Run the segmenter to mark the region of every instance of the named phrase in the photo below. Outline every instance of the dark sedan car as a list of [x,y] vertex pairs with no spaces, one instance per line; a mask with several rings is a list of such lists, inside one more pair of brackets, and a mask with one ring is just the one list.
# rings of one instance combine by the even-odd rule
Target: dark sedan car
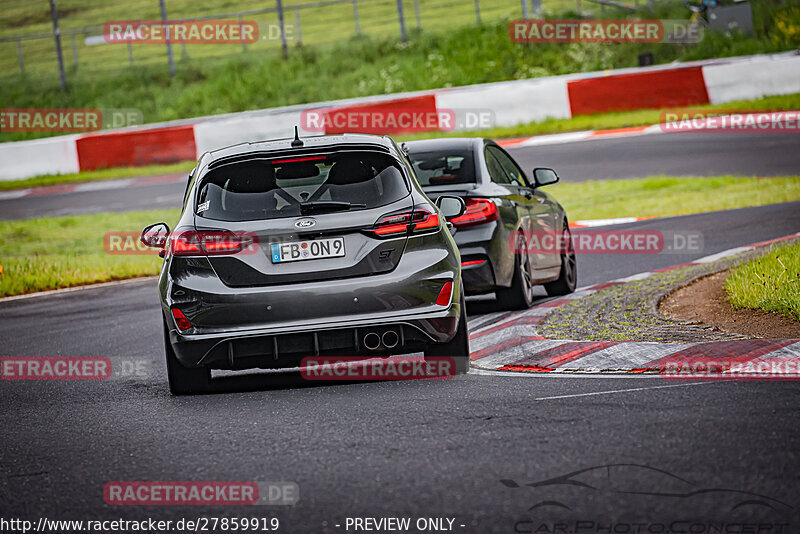
[[456,228],[455,238],[462,255],[462,275],[467,294],[495,293],[501,303],[508,308],[526,308],[531,306],[533,285],[542,284],[549,295],[564,295],[574,291],[577,283],[577,269],[566,212],[554,198],[542,190],[542,186],[558,182],[558,175],[550,168],[534,168],[532,182],[511,156],[493,141],[480,138],[450,138],[408,142],[403,145],[413,164],[419,183],[433,200],[443,195],[458,195],[466,200],[466,213],[450,221]]
[[467,372],[469,349],[459,254],[445,220],[464,214],[464,201],[457,197],[440,197],[435,206],[420,188],[404,154],[389,137],[343,135],[236,145],[203,155],[189,181],[180,220],[172,233],[163,222],[144,229],[142,242],[162,249],[165,258],[159,279],[169,383],[173,393],[200,392],[210,385],[210,369],[279,368],[298,367],[303,357],[315,355],[367,355],[384,356],[424,351],[425,357],[454,357],[456,372]]

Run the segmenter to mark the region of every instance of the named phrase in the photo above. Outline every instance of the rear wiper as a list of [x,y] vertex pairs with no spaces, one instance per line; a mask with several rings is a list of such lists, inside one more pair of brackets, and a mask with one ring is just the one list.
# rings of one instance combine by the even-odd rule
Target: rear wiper
[[351,203],[344,201],[308,201],[300,204],[302,214],[306,214],[318,211],[346,211],[355,208],[365,208],[366,204]]

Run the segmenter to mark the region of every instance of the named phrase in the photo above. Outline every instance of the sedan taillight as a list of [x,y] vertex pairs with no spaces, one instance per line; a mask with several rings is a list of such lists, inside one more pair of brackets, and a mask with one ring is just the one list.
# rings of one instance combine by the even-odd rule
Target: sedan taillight
[[258,240],[254,234],[243,232],[233,232],[225,230],[204,230],[200,231],[190,230],[176,230],[171,239],[171,253],[176,256],[221,255],[228,255],[240,253],[252,253],[256,251],[255,244]]
[[417,207],[412,211],[396,213],[387,215],[378,220],[370,232],[379,237],[394,237],[411,233],[421,233],[427,231],[439,229],[440,223],[438,214],[431,212],[427,207]]
[[466,198],[466,209],[464,214],[450,221],[457,227],[463,227],[487,223],[498,219],[498,212],[496,204],[491,199],[473,198]]

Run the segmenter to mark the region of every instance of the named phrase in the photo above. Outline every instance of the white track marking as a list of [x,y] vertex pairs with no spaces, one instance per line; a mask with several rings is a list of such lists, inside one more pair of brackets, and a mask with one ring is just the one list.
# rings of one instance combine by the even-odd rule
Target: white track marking
[[715,383],[717,383],[716,382],[708,382],[693,382],[685,384],[677,384],[657,386],[644,387],[605,391],[574,394],[535,398],[536,401],[573,398],[591,396],[604,395],[622,393],[644,391],[658,389],[704,385]]

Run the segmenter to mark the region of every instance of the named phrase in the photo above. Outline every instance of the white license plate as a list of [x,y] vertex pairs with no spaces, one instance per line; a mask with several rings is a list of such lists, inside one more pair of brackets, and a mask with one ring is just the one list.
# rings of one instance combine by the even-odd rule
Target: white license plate
[[344,237],[335,238],[301,241],[270,244],[270,254],[272,263],[282,263],[315,259],[321,259],[339,257],[345,256]]

